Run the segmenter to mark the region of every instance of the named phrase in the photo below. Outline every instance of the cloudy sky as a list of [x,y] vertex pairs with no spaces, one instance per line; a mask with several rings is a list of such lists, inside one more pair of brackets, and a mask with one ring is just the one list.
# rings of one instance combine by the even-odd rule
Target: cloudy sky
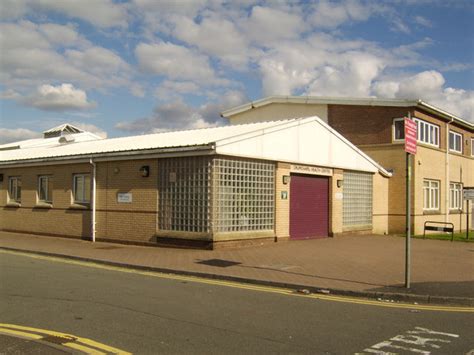
[[208,127],[225,124],[218,112],[239,104],[271,95],[308,95],[401,98],[420,98],[472,122],[474,118],[474,0],[393,0],[289,1],[151,0],[116,1],[110,0],[0,0],[0,102],[1,106],[0,142],[31,138],[44,130],[66,122],[112,137],[173,129]]

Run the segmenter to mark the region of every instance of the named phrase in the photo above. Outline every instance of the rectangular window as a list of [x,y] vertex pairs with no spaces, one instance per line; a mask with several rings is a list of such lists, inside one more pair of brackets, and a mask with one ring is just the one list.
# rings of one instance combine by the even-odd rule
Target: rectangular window
[[73,178],[73,189],[74,203],[84,204],[85,203],[90,203],[91,187],[91,180],[89,174],[76,174]]
[[397,118],[393,120],[393,140],[396,141],[403,141],[405,137],[404,126],[404,118]]
[[50,176],[45,175],[43,176],[39,176],[38,179],[38,201],[41,202],[48,203],[52,203],[52,177]]
[[474,156],[474,138],[472,138],[471,141],[471,156]]
[[424,195],[423,209],[428,211],[433,210],[439,210],[439,202],[440,198],[439,187],[439,181],[433,180],[429,180],[425,179],[423,182],[423,197]]
[[449,200],[451,210],[461,210],[462,208],[462,203],[463,199],[462,194],[462,184],[460,183],[450,183],[450,202]]
[[21,178],[19,177],[9,177],[8,194],[8,200],[9,202],[13,202],[20,203],[21,201]]
[[439,147],[439,126],[427,122],[419,119],[414,119],[417,123],[418,135],[418,142],[428,144],[434,146]]
[[456,132],[450,131],[449,134],[449,150],[452,151],[460,153],[462,153],[462,140],[463,142],[462,134],[460,134]]

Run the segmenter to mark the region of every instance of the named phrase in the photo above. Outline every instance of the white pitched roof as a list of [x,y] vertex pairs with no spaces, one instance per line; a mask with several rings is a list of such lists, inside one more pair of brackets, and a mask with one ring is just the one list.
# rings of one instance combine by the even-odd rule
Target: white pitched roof
[[[59,141],[61,137],[59,135],[58,137],[44,138],[43,137],[8,143],[0,145],[0,150],[21,149],[27,148],[50,147],[59,146],[61,145]],[[97,135],[86,131],[82,131],[84,132],[78,133],[67,134],[71,138],[76,142],[81,142],[99,140],[104,138]]]
[[323,166],[375,172],[379,170],[385,175],[390,176],[383,168],[317,117],[310,117],[268,122],[263,122],[194,130],[178,131],[109,139],[96,140],[93,144],[86,142],[77,142],[61,145],[23,149],[0,151],[0,165],[60,159],[69,160],[75,158],[84,158],[120,155],[124,153],[137,154],[149,154],[158,153],[164,149],[178,151],[183,148],[203,147],[218,154],[226,154],[245,157],[310,164]]

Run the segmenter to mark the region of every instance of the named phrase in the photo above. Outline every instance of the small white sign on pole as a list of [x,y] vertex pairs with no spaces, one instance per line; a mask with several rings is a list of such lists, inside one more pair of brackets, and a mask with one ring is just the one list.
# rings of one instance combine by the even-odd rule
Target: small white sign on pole
[[466,200],[474,200],[474,188],[464,188],[463,191],[463,199]]

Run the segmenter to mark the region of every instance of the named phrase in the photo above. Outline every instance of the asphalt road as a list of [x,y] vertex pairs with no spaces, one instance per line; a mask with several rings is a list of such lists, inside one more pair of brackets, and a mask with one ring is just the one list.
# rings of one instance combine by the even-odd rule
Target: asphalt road
[[[233,284],[228,286],[204,282],[195,282],[188,279],[163,278],[158,275],[119,271],[5,253],[0,253],[0,323],[56,331],[94,340],[135,354],[259,354],[276,353],[321,354],[387,353],[414,354],[466,354],[474,350],[473,330],[474,313],[399,308],[342,302],[250,289]],[[17,352],[11,337],[0,336],[0,353],[12,354]],[[34,353],[35,341],[28,342],[29,350],[21,353]],[[44,344],[38,343],[38,349]]]

